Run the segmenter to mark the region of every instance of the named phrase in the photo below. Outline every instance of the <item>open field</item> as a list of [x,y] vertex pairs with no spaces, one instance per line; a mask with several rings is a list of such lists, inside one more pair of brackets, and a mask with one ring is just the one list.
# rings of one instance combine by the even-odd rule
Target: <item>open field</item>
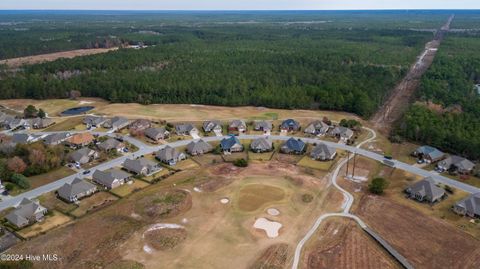
[[48,209],[51,210],[55,210],[60,212],[66,214],[73,210],[77,207],[75,204],[71,203],[67,203],[57,198],[56,194],[54,192],[50,192],[43,195],[38,198],[39,202]]
[[262,153],[255,153],[251,151],[248,151],[248,158],[249,160],[260,161],[270,161],[272,157],[275,152],[275,151],[268,152]]
[[70,212],[70,214],[76,217],[80,217],[88,213],[93,210],[97,210],[102,207],[106,206],[114,201],[118,200],[118,198],[107,192],[98,192],[91,196],[83,199],[80,202],[79,206],[74,210]]
[[308,168],[317,169],[322,171],[329,172],[331,168],[335,162],[335,160],[329,161],[320,161],[312,159],[310,156],[304,156],[297,164],[297,165]]
[[111,192],[121,197],[124,197],[131,194],[132,193],[140,190],[148,186],[149,186],[149,184],[143,181],[139,180],[135,180],[130,184],[126,183],[121,186],[111,190]]
[[68,176],[75,174],[75,171],[67,167],[63,166],[59,168],[47,173],[39,175],[28,177],[28,180],[32,189],[34,189],[38,187]]
[[53,211],[51,215],[47,216],[42,222],[36,223],[17,232],[21,237],[26,238],[31,238],[39,235],[54,228],[65,224],[71,221],[71,218],[57,211]]
[[[250,184],[242,187],[239,191],[237,199],[237,205],[240,210],[248,212],[254,211],[260,208],[266,207],[265,205],[277,202],[282,200],[285,196],[285,191],[280,188],[268,185],[260,184]],[[255,181],[260,182],[264,181],[260,178],[255,178]]]
[[176,165],[171,168],[181,170],[185,170],[192,169],[200,167],[199,166],[196,162],[191,159],[187,159],[182,161],[181,161],[176,164]]

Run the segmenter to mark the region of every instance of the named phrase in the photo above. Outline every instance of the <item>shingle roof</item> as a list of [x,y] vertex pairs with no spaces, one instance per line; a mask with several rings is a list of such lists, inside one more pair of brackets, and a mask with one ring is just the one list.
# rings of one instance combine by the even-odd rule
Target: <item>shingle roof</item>
[[94,140],[94,136],[91,134],[87,132],[83,133],[78,133],[68,138],[67,141],[68,142],[75,145],[87,144],[92,142]]
[[444,194],[445,192],[443,189],[435,185],[437,183],[431,177],[427,177],[415,183],[409,187],[411,193],[418,193],[424,196],[432,197],[432,198],[440,196]]
[[468,214],[478,215],[476,216],[480,215],[480,193],[475,193],[477,194],[473,194],[462,200],[456,203],[456,206],[464,207]]
[[259,129],[268,130],[272,130],[273,127],[272,122],[263,120],[258,120],[254,122],[254,129],[259,130]]
[[141,159],[136,159],[134,160],[130,159],[126,159],[123,164],[123,167],[128,170],[136,173],[140,173],[144,168],[156,167],[157,165],[158,164],[154,162],[144,158],[139,158]]
[[231,137],[222,139],[220,144],[222,149],[225,150],[227,150],[233,147],[234,145],[239,144],[240,144],[240,142],[238,138],[234,136],[229,136]]
[[206,142],[202,139],[199,140],[190,142],[187,146],[187,151],[190,153],[194,153],[201,152],[205,153],[211,151],[213,148],[210,144]]
[[12,137],[12,142],[15,143],[23,144],[28,143],[31,137],[29,134],[21,133],[14,133]]
[[28,219],[32,217],[36,212],[46,210],[44,207],[37,203],[30,200],[31,199],[23,198],[18,207],[7,215],[6,218],[12,223],[16,225],[17,225],[28,222]]
[[215,127],[220,126],[221,128],[221,122],[217,121],[206,121],[203,123],[203,127],[204,131],[208,132],[212,131]]
[[180,152],[179,152],[174,148],[170,146],[166,146],[166,147],[156,152],[156,154],[155,154],[158,159],[162,161],[167,161],[171,160],[176,159],[180,156]]
[[293,138],[290,138],[284,143],[282,147],[286,147],[291,150],[296,152],[300,152],[304,150],[305,146],[305,144],[302,140]]
[[232,128],[246,127],[246,125],[245,121],[241,120],[232,120],[234,121],[230,122],[229,127]]
[[129,122],[128,118],[116,116],[108,120],[104,123],[104,127],[107,128],[117,128],[121,126],[126,126]]
[[437,149],[433,147],[429,146],[422,146],[418,148],[417,148],[416,152],[420,154],[422,154],[428,156],[432,159],[438,159],[444,156],[444,153]]
[[320,158],[327,159],[331,157],[336,151],[336,149],[332,147],[327,146],[325,143],[320,143],[312,150],[311,155],[312,157],[316,158]]
[[188,133],[196,127],[191,124],[180,124],[175,126],[177,134],[178,133]]
[[89,148],[84,148],[77,150],[69,154],[69,159],[75,162],[80,162],[82,158],[89,156],[91,154],[95,153],[95,151]]
[[64,184],[59,190],[58,188],[58,195],[63,198],[69,200],[70,198],[86,192],[92,190],[96,189],[96,186],[93,184],[79,178],[75,178],[70,184],[68,183]]
[[56,143],[60,141],[62,141],[68,138],[71,135],[68,133],[57,133],[49,135],[44,138],[44,142],[47,144],[51,144]]
[[452,165],[456,166],[458,169],[468,171],[472,170],[474,168],[475,164],[467,159],[460,156],[453,155],[439,162],[439,165],[447,168],[447,169]]
[[123,145],[123,143],[119,141],[118,140],[113,138],[110,138],[105,141],[99,144],[98,145],[99,148],[103,150],[107,150],[107,151],[112,149],[116,149]]
[[255,150],[268,150],[272,149],[272,144],[273,144],[271,140],[263,137],[255,139],[251,142],[250,147]]
[[323,131],[324,132],[330,128],[330,126],[322,121],[318,120],[311,122],[305,129],[304,131],[307,132]]
[[301,124],[293,119],[287,119],[283,121],[280,127],[280,128],[285,129],[290,129],[288,128],[295,129],[299,129]]
[[94,172],[92,176],[93,180],[103,185],[110,186],[116,180],[124,180],[130,177],[131,175],[121,170],[115,169],[112,169],[104,171],[97,170]]
[[149,128],[144,131],[144,134],[148,137],[152,138],[156,138],[158,135],[162,135],[163,136],[167,133],[168,133],[164,127],[159,127],[157,128]]

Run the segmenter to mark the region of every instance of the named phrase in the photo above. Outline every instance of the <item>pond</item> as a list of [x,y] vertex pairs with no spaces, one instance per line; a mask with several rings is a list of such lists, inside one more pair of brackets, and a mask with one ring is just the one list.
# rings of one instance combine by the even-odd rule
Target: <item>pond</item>
[[92,106],[83,106],[81,107],[77,107],[68,109],[62,112],[61,115],[64,116],[79,115],[91,110],[95,108]]

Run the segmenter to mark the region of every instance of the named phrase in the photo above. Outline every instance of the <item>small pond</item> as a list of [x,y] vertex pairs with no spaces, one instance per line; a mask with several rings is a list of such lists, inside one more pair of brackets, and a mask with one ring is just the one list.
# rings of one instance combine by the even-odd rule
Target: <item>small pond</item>
[[83,106],[81,107],[77,107],[71,108],[66,110],[61,113],[62,116],[66,116],[79,115],[91,110],[95,108],[92,106]]

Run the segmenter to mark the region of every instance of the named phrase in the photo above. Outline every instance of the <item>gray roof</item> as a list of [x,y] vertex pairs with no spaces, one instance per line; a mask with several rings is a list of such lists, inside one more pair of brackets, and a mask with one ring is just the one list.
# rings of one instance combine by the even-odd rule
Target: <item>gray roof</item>
[[345,138],[351,138],[349,137],[353,136],[354,132],[350,129],[346,127],[341,126],[337,126],[332,130],[332,134],[334,135],[338,135]]
[[325,143],[320,143],[312,150],[311,155],[312,157],[318,159],[329,159],[335,152],[336,154],[336,149],[332,147],[327,146]]
[[441,187],[436,186],[436,182],[431,177],[427,177],[415,183],[407,188],[407,191],[408,189],[410,193],[418,193],[423,196],[427,196],[433,198],[441,196],[445,193],[444,189],[440,188]]
[[443,157],[444,155],[445,154],[436,148],[429,146],[422,146],[418,148],[417,148],[415,152],[418,154],[421,154],[429,157],[433,160],[439,159]]
[[166,127],[160,127],[156,128],[149,128],[144,131],[145,136],[146,136],[153,139],[154,138],[156,139],[159,135],[162,136],[164,136],[169,133],[165,128]]
[[131,123],[130,124],[129,128],[141,130],[143,130],[151,127],[151,121],[144,119],[138,119]]
[[181,154],[181,153],[174,148],[170,146],[166,146],[166,147],[156,152],[156,158],[157,158],[162,161],[165,161],[174,160],[178,159]]
[[289,138],[282,146],[282,148],[287,148],[292,151],[299,152],[303,151],[305,148],[306,143],[302,141],[303,140],[293,138]]
[[190,154],[195,153],[201,152],[205,153],[211,151],[213,148],[210,144],[201,139],[199,140],[190,142],[187,146],[187,150]]
[[180,125],[176,125],[175,128],[177,133],[188,133],[192,130],[196,128],[195,127],[193,124],[178,124]]
[[73,197],[84,193],[88,191],[95,190],[96,186],[93,184],[84,180],[79,178],[75,178],[69,185],[69,183],[65,183],[59,190],[58,188],[58,195],[63,198],[70,201],[70,197]]
[[205,132],[209,132],[211,131],[218,126],[220,126],[221,129],[221,122],[219,121],[205,121],[203,124],[203,128]]
[[127,118],[117,116],[107,120],[104,124],[104,127],[107,128],[116,128],[123,127],[127,125],[128,125],[129,121]]
[[467,213],[474,215],[480,216],[480,193],[476,193],[471,195],[464,199],[456,203],[456,206],[461,207],[465,209]]
[[221,140],[220,144],[222,149],[224,150],[228,150],[230,149],[237,144],[241,145],[241,144],[237,137],[233,136],[228,137],[230,138],[225,138]]
[[257,130],[261,130],[261,129],[265,131],[266,130],[272,130],[273,126],[272,122],[263,120],[258,120],[254,121],[254,129]]
[[111,186],[114,181],[117,180],[122,181],[132,176],[128,173],[124,171],[117,169],[111,169],[109,170],[103,171],[97,170],[93,173],[92,177],[94,181],[107,186]]
[[273,142],[270,139],[262,137],[260,138],[258,138],[252,141],[250,145],[250,148],[256,150],[271,150],[273,146]]
[[99,148],[107,151],[112,149],[116,149],[122,145],[124,144],[118,140],[113,138],[110,138],[99,144],[98,145]]
[[83,122],[84,124],[91,125],[100,125],[104,123],[107,119],[105,117],[101,117],[97,116],[88,115],[84,118]]
[[30,125],[34,128],[45,128],[55,123],[52,119],[48,118],[42,118],[36,117],[38,118],[30,119]]
[[126,159],[123,164],[123,167],[129,171],[131,171],[137,173],[141,173],[144,168],[151,170],[151,168],[156,167],[157,167],[157,163],[154,162],[144,158],[140,158],[134,160],[130,159]]
[[22,133],[14,133],[12,137],[12,142],[17,144],[17,143],[21,144],[25,144],[29,142],[31,138],[32,137],[28,134]]
[[448,169],[453,165],[458,169],[465,171],[470,171],[474,168],[475,164],[467,159],[460,156],[453,155],[439,162],[439,166],[445,167]]
[[234,121],[230,122],[229,127],[232,128],[237,128],[241,127],[246,128],[246,124],[245,121],[241,120],[232,120]]
[[294,120],[295,119],[287,119],[283,121],[280,126],[281,129],[289,129],[298,130],[300,128],[300,124],[299,122]]
[[95,151],[87,147],[75,151],[69,154],[69,159],[75,162],[80,162],[82,158],[90,156],[90,154],[94,154],[95,152]]
[[51,134],[45,137],[44,140],[45,144],[52,144],[60,142],[66,140],[70,135],[71,134],[64,132],[66,133],[59,133]]
[[36,202],[31,201],[30,199],[24,198],[16,209],[11,212],[6,216],[7,220],[16,225],[19,226],[25,223],[28,223],[30,218],[34,216],[37,213],[42,211],[46,211],[46,208],[45,208],[38,203]]
[[305,128],[304,132],[312,133],[319,132],[326,132],[330,127],[330,126],[322,121],[318,120],[312,122]]

